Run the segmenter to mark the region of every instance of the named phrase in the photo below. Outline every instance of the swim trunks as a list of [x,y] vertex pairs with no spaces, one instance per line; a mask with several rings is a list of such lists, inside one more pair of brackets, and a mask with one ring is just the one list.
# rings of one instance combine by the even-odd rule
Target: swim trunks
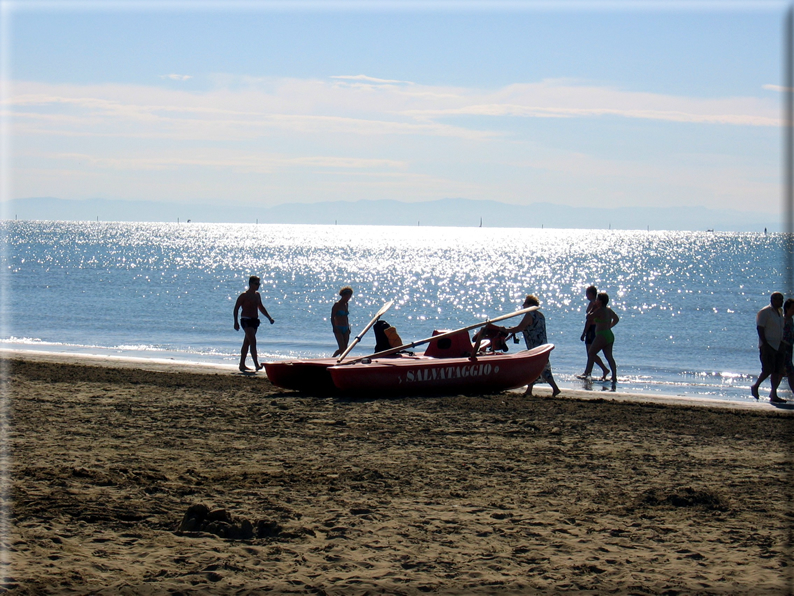
[[260,320],[257,318],[241,317],[240,322],[241,328],[245,329],[249,327],[253,328],[255,332],[260,324]]
[[782,374],[785,368],[785,350],[776,350],[766,343],[760,348],[760,359],[762,367],[762,374]]
[[586,345],[592,344],[595,338],[596,332],[595,333],[596,325],[590,325],[587,329],[585,336],[585,340],[584,340]]

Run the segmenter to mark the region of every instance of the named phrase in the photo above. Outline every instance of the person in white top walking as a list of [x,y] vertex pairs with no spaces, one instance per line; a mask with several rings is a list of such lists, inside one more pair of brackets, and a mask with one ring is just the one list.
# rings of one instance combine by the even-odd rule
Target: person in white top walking
[[781,311],[784,301],[784,295],[775,291],[770,298],[770,304],[759,311],[756,318],[756,322],[759,339],[759,347],[762,370],[755,384],[751,385],[751,393],[754,398],[759,399],[759,386],[768,376],[771,382],[770,403],[785,403],[787,401],[777,396],[777,389],[781,381],[784,368],[784,350],[781,344],[784,325],[784,318]]

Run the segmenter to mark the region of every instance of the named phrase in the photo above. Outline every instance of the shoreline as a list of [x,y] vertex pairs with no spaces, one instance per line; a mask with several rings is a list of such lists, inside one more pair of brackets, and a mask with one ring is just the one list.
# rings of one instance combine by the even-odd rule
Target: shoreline
[[[17,359],[26,361],[59,364],[75,364],[108,368],[135,369],[154,372],[175,373],[185,373],[201,375],[215,375],[222,374],[237,377],[247,377],[267,379],[264,370],[254,374],[240,373],[235,365],[164,358],[146,358],[125,356],[71,353],[0,348],[0,360]],[[562,388],[562,392],[559,398],[568,398],[590,401],[611,401],[719,408],[758,411],[774,411],[794,413],[794,403],[790,400],[787,404],[773,405],[766,397],[756,401],[741,402],[734,400],[680,395]],[[544,384],[535,387],[534,391],[537,396],[546,397],[551,396],[551,388]],[[524,389],[513,389],[507,392],[522,394]]]

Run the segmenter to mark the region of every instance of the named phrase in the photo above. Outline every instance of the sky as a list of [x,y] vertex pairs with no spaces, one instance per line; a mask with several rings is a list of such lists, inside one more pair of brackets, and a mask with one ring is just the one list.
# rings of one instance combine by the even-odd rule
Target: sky
[[783,50],[785,2],[292,2],[47,2],[2,0],[2,51],[3,201],[27,197],[96,198],[221,205],[236,208],[282,204],[388,199],[412,202],[450,198],[485,199],[520,205],[547,202],[575,207],[698,206],[780,214],[783,200]]

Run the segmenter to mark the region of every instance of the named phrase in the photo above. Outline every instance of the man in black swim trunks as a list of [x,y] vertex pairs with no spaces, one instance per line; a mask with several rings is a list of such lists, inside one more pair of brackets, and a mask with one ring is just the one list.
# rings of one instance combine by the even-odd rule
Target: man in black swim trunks
[[[244,364],[249,350],[251,354],[256,372],[262,368],[258,361],[256,345],[256,334],[260,321],[257,313],[262,312],[272,325],[275,322],[263,305],[258,290],[260,286],[260,278],[256,276],[250,276],[248,290],[239,296],[234,307],[234,329],[239,330],[241,325],[245,334],[242,346],[239,368],[242,373],[251,370]],[[238,312],[242,309],[241,316],[238,324]]]

